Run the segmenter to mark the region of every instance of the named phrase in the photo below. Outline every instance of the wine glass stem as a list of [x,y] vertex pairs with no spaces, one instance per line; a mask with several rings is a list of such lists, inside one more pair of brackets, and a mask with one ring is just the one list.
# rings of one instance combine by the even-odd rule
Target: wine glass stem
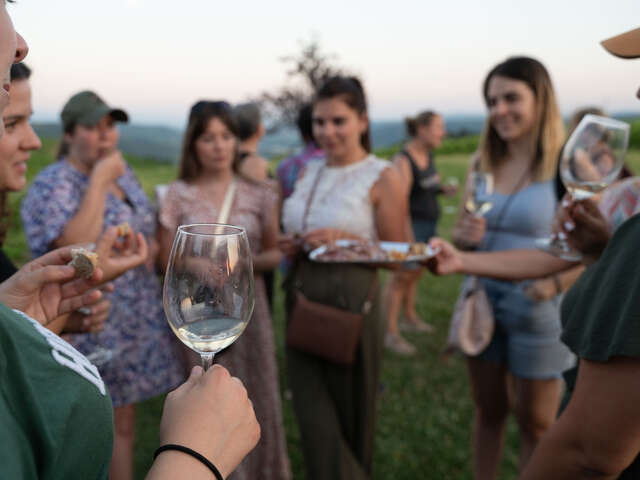
[[201,353],[202,365],[204,371],[207,371],[213,364],[215,353]]

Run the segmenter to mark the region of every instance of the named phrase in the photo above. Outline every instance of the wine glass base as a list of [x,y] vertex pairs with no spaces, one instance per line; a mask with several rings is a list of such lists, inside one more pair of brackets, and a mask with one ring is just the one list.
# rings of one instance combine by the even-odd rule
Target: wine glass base
[[113,356],[113,351],[102,347],[97,347],[89,354],[85,357],[93,364],[98,367],[106,364],[112,360]]
[[572,262],[580,261],[583,257],[582,253],[572,248],[568,244],[549,238],[541,238],[536,240],[536,248],[550,254],[568,261],[574,261]]

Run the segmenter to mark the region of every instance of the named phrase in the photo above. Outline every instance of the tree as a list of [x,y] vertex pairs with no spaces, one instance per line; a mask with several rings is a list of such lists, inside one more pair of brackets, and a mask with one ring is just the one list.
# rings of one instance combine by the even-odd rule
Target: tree
[[301,43],[301,49],[298,54],[281,57],[280,61],[288,66],[287,75],[289,82],[273,93],[263,92],[258,99],[264,114],[269,121],[270,129],[274,130],[284,126],[295,125],[298,113],[301,107],[312,100],[314,95],[324,82],[332,76],[344,74],[343,69],[332,65],[338,56],[334,54],[326,54],[321,51],[319,42],[315,37],[310,40]]

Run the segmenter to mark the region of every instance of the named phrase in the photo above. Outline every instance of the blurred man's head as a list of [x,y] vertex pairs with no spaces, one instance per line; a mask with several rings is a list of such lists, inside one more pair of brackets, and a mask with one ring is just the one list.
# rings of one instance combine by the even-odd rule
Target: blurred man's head
[[[0,0],[0,101],[0,116],[9,103],[10,77],[10,69],[12,64],[19,62],[27,55],[28,48],[23,38],[16,32],[6,9],[7,0]],[[4,132],[4,124],[2,124],[0,130],[0,137]]]

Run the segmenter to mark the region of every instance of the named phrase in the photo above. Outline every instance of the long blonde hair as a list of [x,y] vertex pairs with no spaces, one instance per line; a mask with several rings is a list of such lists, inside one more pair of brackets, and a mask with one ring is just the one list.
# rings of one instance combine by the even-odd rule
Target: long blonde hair
[[[565,139],[565,130],[550,77],[545,67],[537,60],[527,57],[512,57],[494,67],[486,76],[483,87],[484,103],[489,104],[488,91],[490,81],[495,75],[525,82],[533,92],[535,97],[536,120],[532,137],[535,143],[535,155],[532,167],[532,181],[544,181],[548,180],[556,175],[558,158]],[[506,158],[507,152],[507,146],[505,141],[501,139],[489,120],[487,120],[481,137],[479,149],[480,169],[487,171],[492,170]]]

